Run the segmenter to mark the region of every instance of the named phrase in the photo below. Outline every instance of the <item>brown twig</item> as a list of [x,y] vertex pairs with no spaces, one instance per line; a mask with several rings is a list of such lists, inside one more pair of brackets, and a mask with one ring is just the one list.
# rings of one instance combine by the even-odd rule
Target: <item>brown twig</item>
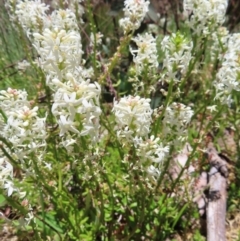
[[208,198],[207,213],[206,211],[207,217],[207,241],[226,241],[226,231],[225,227],[226,213],[227,181],[226,179],[228,175],[227,164],[218,154],[217,150],[213,146],[211,142],[207,151],[208,153],[209,162],[211,166],[209,173],[209,189]]

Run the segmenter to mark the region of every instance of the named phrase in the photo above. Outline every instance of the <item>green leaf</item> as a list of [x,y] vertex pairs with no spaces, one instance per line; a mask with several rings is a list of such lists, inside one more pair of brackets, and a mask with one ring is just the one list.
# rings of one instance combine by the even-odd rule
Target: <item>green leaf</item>
[[6,200],[4,196],[4,195],[0,194],[0,206],[4,206],[6,204]]
[[[64,233],[63,229],[62,229],[58,223],[56,218],[54,214],[55,213],[49,212],[44,214],[44,217],[40,218],[36,218],[36,222],[39,226],[39,227],[43,229],[44,228],[46,228],[50,233],[51,229],[53,231],[55,231],[59,233]],[[39,215],[39,217],[41,216],[43,215]]]

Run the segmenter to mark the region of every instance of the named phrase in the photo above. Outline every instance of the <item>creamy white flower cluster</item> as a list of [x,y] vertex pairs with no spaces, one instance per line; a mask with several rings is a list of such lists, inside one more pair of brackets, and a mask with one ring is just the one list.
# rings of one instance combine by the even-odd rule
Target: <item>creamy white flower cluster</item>
[[191,53],[193,45],[193,43],[185,38],[183,35],[178,32],[179,33],[174,33],[170,36],[165,36],[161,43],[161,47],[165,55],[164,57],[163,64],[163,68],[165,68],[166,72],[164,76],[165,81],[169,81],[168,82],[172,81],[176,82],[180,81],[183,76],[185,75],[192,57]]
[[[74,31],[68,31],[61,29],[56,28],[55,30],[45,29],[42,34],[36,33],[33,34],[34,38],[34,44],[33,44],[40,56],[39,60],[39,64],[41,68],[45,71],[45,73],[51,76],[56,76],[62,80],[67,72],[72,72],[75,68],[79,66],[81,61],[82,51],[81,38],[78,32]],[[51,83],[47,83],[51,86],[52,87]]]
[[9,88],[6,90],[1,90],[0,93],[0,105],[2,110],[7,113],[9,110],[13,109],[17,109],[24,105],[24,104],[28,102],[27,99],[28,94],[27,93],[25,90],[20,90]]
[[[45,130],[45,118],[38,117],[38,107],[32,107],[30,103],[27,99],[27,93],[23,90],[18,90],[9,88],[6,90],[0,90],[0,109],[3,111],[7,118],[6,123],[2,123],[2,127],[0,130],[0,135],[12,144],[13,148],[10,150],[8,147],[7,150],[11,154],[13,159],[20,160],[20,164],[24,164],[25,162],[29,163],[32,161],[27,158],[27,155],[33,152],[41,153],[45,150],[47,134]],[[9,197],[14,191],[20,191],[16,188],[15,188],[12,180],[13,178],[13,168],[4,154],[1,153],[0,160],[0,175],[2,180],[1,184],[8,192]]]
[[[82,52],[81,37],[80,35],[76,17],[73,11],[68,9],[64,10],[54,10],[51,14],[47,14],[49,7],[39,0],[32,0],[34,1],[27,0],[25,1],[17,0],[15,4],[16,9],[15,14],[17,20],[26,32],[33,44],[39,55],[37,63],[44,71],[47,75],[57,75],[60,79],[69,71],[74,71],[75,68],[80,65],[82,58]],[[12,6],[11,0],[7,3]]]
[[216,80],[214,83],[214,85],[216,89],[216,99],[219,99],[222,103],[227,104],[231,104],[232,100],[232,98],[231,94],[233,90],[238,91],[240,91],[240,74],[239,76],[240,70],[240,34],[238,33],[230,35],[228,43],[228,48],[224,56],[224,59],[221,67],[218,72],[216,76]]
[[226,11],[228,4],[228,0],[215,0],[211,1],[207,0],[184,0],[183,2],[184,12],[187,17],[189,16],[188,24],[193,31],[198,34],[198,35],[202,33],[205,35],[210,34],[213,30],[224,22],[225,18]]
[[17,20],[26,32],[28,37],[31,37],[32,32],[38,31],[36,32],[38,32],[42,30],[45,26],[45,24],[47,17],[47,12],[50,8],[46,4],[41,2],[41,0],[36,0],[32,1],[28,0],[24,1],[20,0],[11,1],[13,0],[9,0],[5,2],[7,6],[10,10],[11,16],[14,22],[15,21]]
[[[73,12],[80,18],[81,18],[85,11],[84,10],[84,5],[83,7],[82,2],[84,2],[84,0],[63,0],[64,5],[65,3],[66,8],[70,9]],[[53,9],[55,9],[59,8],[59,1],[53,1],[49,2],[49,3]],[[83,22],[83,20],[81,19],[79,19],[82,24]]]
[[14,147],[14,152],[20,160],[24,159],[25,154],[32,151],[45,146],[45,141],[47,134],[45,130],[45,118],[38,117],[38,107],[32,107],[29,101],[27,101],[27,94],[25,91],[8,88],[7,91],[3,90],[0,91],[0,107],[5,113],[7,117],[7,122],[4,126],[0,133],[5,139],[11,142]]
[[217,32],[213,32],[211,36],[212,43],[211,48],[211,59],[212,61],[216,61],[216,58],[221,59],[222,59],[223,55],[224,54],[228,44],[228,40],[230,35],[228,29],[225,27],[220,27],[215,31]]
[[41,33],[46,29],[50,29],[52,30],[57,28],[67,30],[65,31],[72,30],[78,30],[77,20],[74,12],[69,9],[64,10],[60,9],[61,10],[54,10],[49,16],[48,11],[51,8],[40,0],[26,0],[24,1],[20,0],[16,0],[14,3],[12,0],[8,0],[6,3],[11,12],[11,16],[15,16],[13,20],[17,20],[26,32],[28,37],[32,38],[32,33],[36,32]]
[[168,136],[177,136],[177,140],[180,141],[184,141],[184,140],[186,136],[186,126],[190,121],[192,117],[194,112],[193,111],[190,107],[183,105],[185,104],[173,102],[172,104],[167,107],[164,114],[163,125],[163,135],[167,137]]
[[158,56],[157,52],[156,39],[151,35],[153,34],[146,33],[141,35],[139,34],[135,37],[131,39],[136,43],[137,47],[137,49],[132,49],[134,48],[130,47],[130,51],[133,56],[133,61],[135,64],[136,68],[136,72],[139,76],[141,74],[143,70],[148,70],[148,72],[152,69],[156,69],[158,66]]
[[139,160],[135,163],[138,165],[138,168],[146,170],[149,175],[153,177],[158,177],[160,173],[160,169],[152,164],[161,164],[168,152],[168,146],[164,147],[159,138],[151,136],[149,140],[148,136],[150,132],[150,127],[152,120],[152,110],[150,106],[150,99],[141,98],[138,96],[134,97],[132,96],[122,97],[119,101],[114,101],[113,111],[115,115],[117,135],[120,141],[125,145],[133,144],[136,149],[136,154]]
[[98,46],[102,44],[102,42],[103,34],[100,32],[99,32],[95,34],[95,37],[93,33],[91,33],[90,38],[90,45],[92,48],[95,44],[95,41],[97,46]]
[[5,188],[7,191],[8,196],[11,196],[14,190],[15,190],[14,185],[12,182],[13,174],[13,167],[10,162],[9,162],[4,154],[0,151],[0,186]]
[[[156,138],[152,135],[149,139],[143,140],[143,138],[142,137],[138,137],[134,138],[134,145],[136,148],[136,154],[139,158],[141,164],[146,167],[146,170],[149,175],[157,178],[160,174],[160,168],[165,158],[169,152],[169,147],[167,146],[162,146],[164,145],[160,142],[160,138]],[[159,164],[157,168],[153,165],[151,165],[154,164]]]
[[46,23],[48,28],[54,29],[58,28],[59,29],[64,29],[65,31],[72,30],[70,31],[76,30],[77,32],[79,28],[78,27],[77,20],[74,12],[72,11],[74,10],[66,9],[60,9],[58,10],[54,10],[49,18],[49,23],[47,20]]
[[[90,36],[89,49],[89,54],[92,54],[96,56],[97,58],[97,56],[101,56],[101,49],[102,45],[103,35],[101,32],[98,32],[94,34],[92,32]],[[98,60],[96,63],[98,68],[102,68],[101,64]]]
[[142,98],[138,96],[135,97],[133,96],[122,97],[119,101],[114,100],[113,112],[114,112],[116,118],[117,128],[118,132],[117,133],[119,137],[127,138],[125,139],[130,140],[135,137],[133,136],[146,137],[150,130],[150,125],[152,121],[151,114],[152,116],[152,110],[150,106],[150,99]]
[[62,136],[69,132],[74,133],[78,136],[82,136],[89,135],[94,143],[98,140],[99,118],[101,111],[99,104],[99,98],[101,91],[100,86],[96,83],[90,83],[90,79],[86,80],[82,79],[80,75],[75,75],[68,73],[66,76],[66,80],[64,84],[59,80],[57,78],[53,79],[53,83],[58,87],[55,93],[54,98],[54,103],[52,107],[52,112],[56,118],[57,118],[60,130],[60,136]]
[[143,20],[145,16],[148,11],[149,1],[141,0],[125,0],[124,4],[125,6],[123,10],[124,10],[124,18],[120,19],[119,23],[122,28],[123,28],[125,34],[135,30],[139,28],[141,23]]
[[[32,43],[39,55],[38,62],[39,67],[43,70],[46,75],[46,83],[54,92],[54,102],[52,107],[52,111],[57,120],[60,130],[60,136],[63,137],[63,143],[69,151],[70,146],[76,142],[72,137],[89,135],[92,141],[96,142],[98,137],[99,119],[101,112],[99,105],[99,96],[101,91],[100,86],[96,83],[91,83],[90,79],[93,73],[92,69],[87,69],[83,67],[81,38],[75,14],[70,9],[62,10],[62,9],[53,11],[50,15],[45,14],[47,9],[46,5],[41,5],[41,11],[36,11],[39,1],[35,0],[33,1],[27,0],[23,3],[19,0],[16,5],[17,12],[16,13],[20,23],[24,23],[23,27],[27,32],[31,32],[31,39]],[[26,23],[36,24],[32,19],[41,18],[41,26],[37,25],[33,28]],[[23,7],[29,9],[28,13],[23,13]]]
[[24,61],[19,61],[17,66],[18,70],[22,71],[23,72],[29,67],[32,65],[26,60],[22,60]]

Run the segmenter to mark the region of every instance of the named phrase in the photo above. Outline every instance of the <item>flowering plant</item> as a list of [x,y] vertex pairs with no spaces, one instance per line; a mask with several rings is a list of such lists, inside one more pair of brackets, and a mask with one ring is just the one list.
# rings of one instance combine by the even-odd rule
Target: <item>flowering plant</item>
[[[239,108],[235,105],[239,100],[239,33],[231,34],[223,26],[227,5],[227,0],[205,1],[183,0],[183,26],[177,32],[174,26],[174,19],[170,17],[170,23],[166,31],[157,23],[150,25],[147,20],[152,14],[152,2],[141,0],[124,0],[123,14],[113,18],[110,14],[106,16],[109,28],[105,28],[105,21],[100,17],[102,9],[90,1],[81,1],[73,0],[56,2],[49,6],[40,0],[5,0],[5,6],[17,36],[22,36],[23,59],[19,57],[16,66],[21,88],[17,88],[17,77],[6,76],[14,86],[0,84],[0,183],[3,206],[8,203],[17,217],[13,224],[19,231],[32,230],[35,240],[165,240],[177,231],[177,225],[182,221],[182,229],[188,227],[187,219],[192,222],[192,212],[197,217],[196,195],[194,183],[204,168],[200,164],[208,142],[205,138],[212,129],[233,126],[238,129]],[[9,222],[12,218],[1,212]],[[219,113],[227,113],[224,120]],[[144,24],[148,26],[141,30]]]

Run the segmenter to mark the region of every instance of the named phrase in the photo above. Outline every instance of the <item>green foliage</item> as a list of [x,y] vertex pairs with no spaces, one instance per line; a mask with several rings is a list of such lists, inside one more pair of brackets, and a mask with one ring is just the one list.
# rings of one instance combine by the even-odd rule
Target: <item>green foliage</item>
[[35,55],[36,58],[36,54],[30,44],[27,38],[23,32],[20,26],[17,25],[13,26],[10,22],[7,10],[4,5],[4,1],[1,1],[0,6],[0,27],[1,31],[0,40],[0,89],[6,89],[9,87],[19,89],[26,89],[31,97],[35,97],[36,91],[36,84],[41,82],[40,80],[39,69],[32,64],[32,68],[27,70],[24,72],[18,69],[18,63],[24,60],[28,60],[31,64],[33,61]]

